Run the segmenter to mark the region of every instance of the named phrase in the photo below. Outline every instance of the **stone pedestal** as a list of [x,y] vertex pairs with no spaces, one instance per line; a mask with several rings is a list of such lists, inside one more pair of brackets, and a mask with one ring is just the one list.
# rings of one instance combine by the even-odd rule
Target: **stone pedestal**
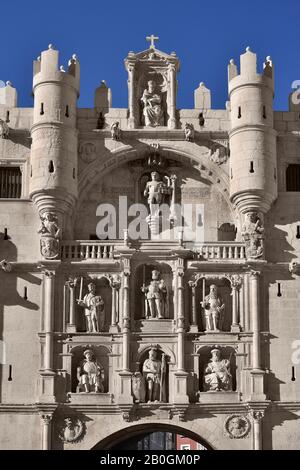
[[119,384],[119,393],[117,398],[117,402],[120,404],[132,404],[133,402],[132,390],[131,379],[132,375],[131,372],[130,372],[124,371],[126,372],[120,372],[119,375],[120,379]]
[[238,392],[220,391],[212,392],[214,391],[209,391],[207,392],[201,392],[199,402],[202,403],[235,403],[240,401],[240,393]]
[[69,393],[68,395],[69,399],[72,404],[85,405],[85,404],[90,405],[107,405],[113,403],[113,395],[109,393],[98,393],[92,392],[90,393]]
[[257,370],[253,369],[250,373],[251,379],[251,390],[250,401],[262,401],[266,400],[266,396],[264,393],[264,377],[265,373],[261,370]]
[[189,398],[187,394],[187,387],[188,375],[190,375],[186,372],[182,371],[180,372],[175,372],[174,377],[175,384],[174,399],[174,403],[177,404],[184,404],[189,403]]
[[42,403],[55,403],[56,401],[55,393],[56,373],[52,371],[40,371],[39,386],[39,402]]
[[155,332],[153,331],[164,332],[169,333],[173,331],[173,320],[171,319],[143,319],[138,322],[137,321],[136,325],[140,324],[139,325],[142,332]]

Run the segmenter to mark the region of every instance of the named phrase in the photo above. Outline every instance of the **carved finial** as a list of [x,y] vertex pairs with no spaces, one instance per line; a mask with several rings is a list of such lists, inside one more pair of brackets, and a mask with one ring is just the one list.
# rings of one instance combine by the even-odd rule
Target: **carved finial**
[[60,71],[63,72],[65,72],[64,67],[62,64],[60,67]]
[[41,56],[38,56],[37,59],[37,61],[41,61]]
[[48,47],[49,50],[52,50],[53,48],[53,44],[49,44]]
[[235,65],[234,59],[233,58],[229,60],[231,61],[229,62],[231,65]]
[[76,54],[72,54],[72,59],[75,61],[77,61],[77,55]]
[[246,52],[251,52],[251,50],[249,46],[246,47]]
[[272,56],[267,56],[266,59],[267,62],[270,62],[272,60],[271,57]]
[[146,40],[152,44],[150,44],[150,48],[156,49],[155,48],[155,40],[159,40],[159,37],[155,36],[152,33],[151,35],[146,37]]
[[6,81],[6,86],[12,86],[12,82],[10,81]]
[[204,82],[200,82],[199,86],[202,87],[206,86],[205,85],[205,83]]

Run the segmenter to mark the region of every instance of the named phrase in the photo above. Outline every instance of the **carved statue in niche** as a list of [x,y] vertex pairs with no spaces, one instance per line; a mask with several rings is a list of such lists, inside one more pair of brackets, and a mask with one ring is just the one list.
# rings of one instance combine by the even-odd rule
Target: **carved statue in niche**
[[86,332],[99,332],[104,331],[105,315],[105,307],[104,302],[101,296],[96,296],[96,286],[94,282],[90,282],[88,285],[88,293],[84,296],[83,300],[81,299],[82,293],[82,284],[83,280],[81,277],[80,297],[77,301],[80,306],[84,307],[84,311],[86,320]]
[[217,286],[213,284],[210,287],[210,291],[208,295],[204,299],[201,303],[204,310],[205,322],[205,331],[218,331],[222,330],[225,305],[222,301],[219,295],[218,297]]
[[9,128],[6,122],[1,119],[0,120],[0,138],[5,139],[7,139],[9,135]]
[[155,81],[151,80],[148,83],[148,88],[144,90],[141,100],[143,104],[143,114],[144,118],[145,126],[150,126],[152,127],[161,126],[164,124],[163,119],[162,98],[160,94],[156,90],[156,85]]
[[144,196],[147,197],[147,201],[149,206],[150,214],[151,217],[158,217],[159,213],[159,206],[167,202],[165,196],[172,195],[175,189],[175,182],[176,178],[175,175],[169,178],[165,175],[166,182],[162,181],[158,172],[154,171],[151,174],[151,180],[147,182],[144,191]]
[[160,272],[156,270],[152,270],[152,280],[147,287],[144,282],[141,289],[145,296],[145,318],[148,319],[160,319],[165,318],[165,316],[167,305],[167,288],[165,282],[161,277]]
[[194,135],[195,133],[193,124],[189,123],[186,123],[184,128],[185,138],[186,141],[191,142],[194,140]]
[[47,259],[53,259],[57,257],[59,253],[59,240],[61,237],[61,230],[58,225],[58,218],[55,213],[49,211],[40,216],[41,222],[41,226],[38,231],[38,233],[41,233],[40,247],[42,256]]
[[263,257],[264,249],[263,243],[264,237],[264,228],[261,221],[259,214],[255,211],[251,211],[246,214],[245,219],[245,223],[243,227],[242,234],[243,239],[246,245],[246,257],[249,259],[255,259]]
[[216,348],[211,350],[211,358],[209,362],[204,369],[204,384],[206,391],[228,391],[232,390],[232,377],[230,371],[230,360],[226,359],[221,359],[221,351]]
[[78,383],[77,392],[81,393],[82,392],[88,393],[92,392],[99,393],[104,393],[104,387],[103,383],[104,379],[104,370],[102,366],[98,363],[94,357],[94,352],[90,349],[86,349],[83,354],[85,358],[81,364],[81,365],[77,367],[77,375]]
[[146,399],[148,403],[153,402],[166,402],[166,361],[165,354],[162,353],[161,362],[157,357],[157,348],[151,348],[149,352],[149,358],[144,361],[143,366],[143,373],[146,385]]
[[141,403],[145,402],[146,396],[145,380],[141,372],[138,371],[133,374],[132,379],[132,391],[135,403]]
[[121,130],[119,126],[119,122],[117,121],[111,125],[111,136],[113,140],[119,141],[121,138]]

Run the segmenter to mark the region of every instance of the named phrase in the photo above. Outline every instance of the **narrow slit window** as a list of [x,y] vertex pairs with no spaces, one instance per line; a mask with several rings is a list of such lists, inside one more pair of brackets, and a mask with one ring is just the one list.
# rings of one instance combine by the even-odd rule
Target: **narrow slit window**
[[238,109],[238,119],[240,119],[242,115],[241,114],[241,106],[239,106]]
[[41,103],[40,110],[40,115],[44,115],[44,103]]
[[69,118],[69,107],[70,106],[66,105],[65,112],[65,117]]
[[254,173],[254,165],[253,161],[250,161],[250,167],[249,171],[250,173]]
[[9,123],[10,121],[10,111],[7,111],[6,114],[6,123]]
[[267,107],[263,106],[263,117],[265,120],[267,116],[266,115],[266,108]]
[[54,165],[52,160],[50,160],[48,165],[48,169],[49,173],[53,173],[54,171]]

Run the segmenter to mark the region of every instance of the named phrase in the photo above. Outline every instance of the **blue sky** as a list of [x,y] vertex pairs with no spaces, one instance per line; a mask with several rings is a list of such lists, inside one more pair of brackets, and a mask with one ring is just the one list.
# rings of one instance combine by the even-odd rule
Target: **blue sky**
[[113,107],[127,107],[127,86],[123,60],[130,49],[137,52],[147,48],[145,36],[152,33],[160,37],[156,47],[166,52],[176,51],[182,63],[179,75],[178,108],[193,108],[193,92],[201,80],[211,89],[213,108],[224,108],[227,97],[227,65],[231,57],[237,60],[247,45],[258,54],[259,68],[266,56],[270,54],[275,65],[275,109],[287,109],[287,101],[292,81],[300,79],[299,33],[300,29],[300,3],[294,0],[275,0],[271,1],[255,0],[218,0],[206,2],[198,0],[181,1],[177,0],[114,0],[80,0],[66,1],[51,0],[47,2],[33,0],[1,3],[1,49],[0,80],[11,80],[18,90],[20,106],[32,106],[31,88],[32,80],[32,60],[51,43],[60,51],[60,63],[65,64],[73,52],[77,54],[81,64],[81,95],[79,101],[79,107],[92,107],[94,90],[103,78],[112,87]]

